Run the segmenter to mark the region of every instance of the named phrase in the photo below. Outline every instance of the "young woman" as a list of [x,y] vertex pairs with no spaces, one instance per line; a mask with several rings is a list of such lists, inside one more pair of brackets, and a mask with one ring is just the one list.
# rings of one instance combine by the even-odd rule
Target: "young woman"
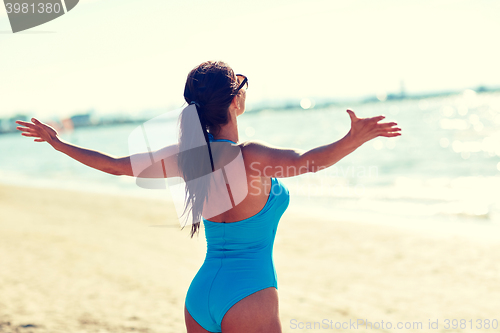
[[[307,150],[279,148],[259,141],[239,142],[237,117],[244,113],[248,79],[243,75],[236,75],[226,63],[218,61],[207,61],[194,68],[188,75],[185,87],[184,97],[189,106],[195,106],[210,159],[205,159],[206,163],[214,173],[225,166],[224,150],[216,147],[218,143],[224,143],[241,152],[245,172],[239,174],[239,184],[244,184],[246,196],[238,202],[233,201],[230,208],[211,215],[209,220],[201,217],[210,202],[212,185],[208,182],[203,186],[190,185],[188,181],[200,173],[203,163],[199,163],[199,154],[182,154],[189,138],[191,122],[181,118],[179,142],[156,151],[122,157],[117,157],[73,145],[61,139],[53,128],[32,117],[32,122],[17,121],[22,135],[35,138],[35,142],[47,142],[57,150],[88,166],[113,175],[139,176],[132,161],[150,160],[152,153],[155,161],[162,160],[163,173],[156,177],[182,177],[186,182],[186,204],[192,215],[191,237],[200,229],[200,217],[204,224],[207,243],[207,252],[205,261],[193,280],[187,293],[184,309],[187,333],[216,332],[233,333],[251,333],[256,332],[281,333],[279,314],[276,274],[272,257],[273,244],[279,220],[289,204],[289,192],[278,178],[296,176],[303,173],[321,170],[334,164],[366,142],[378,136],[393,137],[400,135],[400,130],[394,122],[380,123],[384,116],[358,118],[353,111],[347,110],[351,120],[351,129],[343,138],[333,143]],[[234,176],[228,181],[228,175],[224,174],[228,192],[234,194]]]

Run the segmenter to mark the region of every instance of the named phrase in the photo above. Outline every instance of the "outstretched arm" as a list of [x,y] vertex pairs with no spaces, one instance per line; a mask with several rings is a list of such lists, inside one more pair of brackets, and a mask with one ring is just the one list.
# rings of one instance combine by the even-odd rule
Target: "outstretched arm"
[[291,177],[310,172],[316,172],[326,168],[336,163],[346,156],[350,154],[364,143],[378,136],[393,137],[402,135],[398,132],[402,129],[395,127],[398,124],[394,122],[386,123],[378,123],[386,117],[382,116],[367,118],[358,118],[351,109],[347,111],[351,119],[351,129],[343,138],[330,144],[317,147],[307,151],[296,149],[284,149],[268,145],[262,142],[254,141],[246,143],[242,149],[247,166],[247,170],[254,176],[271,177]]
[[[113,156],[105,153],[75,145],[68,142],[59,137],[57,131],[50,126],[39,121],[35,118],[31,118],[33,123],[22,121],[16,121],[16,123],[25,127],[18,126],[17,129],[21,131],[23,136],[31,137],[35,137],[34,142],[47,142],[55,149],[84,164],[95,169],[114,175],[125,175],[138,177],[140,173],[142,178],[163,178],[177,176],[176,155],[176,145],[169,146],[153,152],[135,154],[130,156],[120,157]],[[148,172],[142,173],[140,172],[148,168]],[[132,159],[134,162],[134,167],[132,167]],[[154,160],[155,166],[151,167],[153,163]]]

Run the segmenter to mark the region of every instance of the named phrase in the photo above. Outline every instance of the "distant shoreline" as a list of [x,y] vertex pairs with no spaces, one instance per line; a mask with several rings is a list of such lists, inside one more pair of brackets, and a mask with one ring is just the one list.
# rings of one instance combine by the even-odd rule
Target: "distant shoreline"
[[[52,116],[47,123],[58,130],[71,130],[75,128],[103,126],[112,126],[128,124],[140,124],[166,111],[153,111],[143,112],[136,116],[132,116],[124,114],[104,115],[99,117],[94,110],[89,110],[88,112],[75,114],[69,117],[60,117]],[[344,100],[323,98],[313,102],[307,110],[322,109],[334,106],[389,102],[394,101],[435,98],[460,94],[467,90],[475,91],[477,94],[500,92],[500,87],[490,87],[480,86],[474,89],[441,91],[411,94],[407,94],[403,92],[397,93],[388,93],[383,96],[368,96]],[[249,106],[248,113],[258,113],[262,111],[275,111],[303,110],[300,99],[271,102],[262,102]],[[0,118],[0,134],[7,134],[17,132],[15,120],[29,121],[31,116],[23,113],[19,113],[11,117],[5,118]]]

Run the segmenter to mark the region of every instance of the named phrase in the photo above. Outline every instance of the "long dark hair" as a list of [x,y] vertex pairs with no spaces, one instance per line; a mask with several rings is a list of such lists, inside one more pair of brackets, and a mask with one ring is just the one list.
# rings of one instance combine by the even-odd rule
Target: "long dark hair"
[[[200,175],[206,174],[206,170],[213,171],[213,164],[208,133],[217,136],[221,126],[227,124],[229,120],[229,107],[237,91],[238,81],[233,70],[225,63],[221,61],[207,61],[192,69],[188,75],[184,92],[185,101],[189,104],[195,104],[201,127],[207,146],[209,158],[200,158],[198,153],[178,154],[178,166],[186,183],[185,202],[184,214],[191,212],[193,221],[191,231],[191,239],[200,227],[200,222],[204,204],[208,197],[209,179],[200,179],[195,182],[188,182],[188,180],[195,179]],[[180,119],[179,151],[183,152],[189,150],[192,130],[193,123],[188,114],[182,113]]]

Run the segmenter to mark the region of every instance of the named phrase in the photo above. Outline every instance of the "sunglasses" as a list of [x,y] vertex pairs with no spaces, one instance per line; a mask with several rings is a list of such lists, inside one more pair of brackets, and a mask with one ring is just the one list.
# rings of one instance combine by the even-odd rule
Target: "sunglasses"
[[241,74],[236,74],[237,77],[243,77],[243,79],[239,86],[238,87],[235,92],[235,94],[239,92],[239,90],[245,87],[245,90],[248,89],[248,79],[245,75]]

